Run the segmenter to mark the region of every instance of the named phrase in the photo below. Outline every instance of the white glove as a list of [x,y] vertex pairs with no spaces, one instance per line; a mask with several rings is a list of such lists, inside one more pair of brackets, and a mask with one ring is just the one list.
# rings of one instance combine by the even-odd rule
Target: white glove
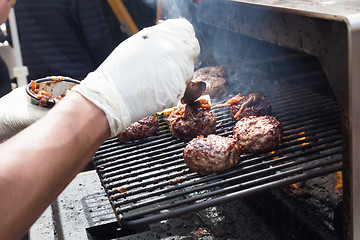
[[169,107],[174,106],[183,95],[187,81],[191,81],[194,70],[194,64],[200,52],[198,40],[196,39],[194,29],[190,22],[184,19],[171,19],[162,22],[155,26],[144,29],[121,43],[99,67],[98,69],[88,75],[79,85],[74,87],[71,91],[76,91],[92,102],[105,112],[109,123],[112,137],[116,136],[123,130],[132,123],[144,117],[155,113]]
[[48,112],[49,109],[47,108],[37,106],[30,103],[30,98],[27,94],[25,89],[26,85],[21,87],[17,88],[1,98],[0,99],[0,142],[11,137],[33,123],[39,119]]

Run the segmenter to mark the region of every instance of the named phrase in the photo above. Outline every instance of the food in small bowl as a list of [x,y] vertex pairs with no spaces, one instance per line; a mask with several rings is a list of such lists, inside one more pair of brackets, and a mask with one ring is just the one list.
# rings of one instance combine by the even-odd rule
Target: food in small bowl
[[31,80],[31,82],[27,85],[26,90],[28,94],[31,98],[31,103],[35,105],[51,108],[64,97],[65,97],[72,87],[80,83],[80,81],[70,78],[66,77],[62,77],[48,77],[40,79],[35,80]]

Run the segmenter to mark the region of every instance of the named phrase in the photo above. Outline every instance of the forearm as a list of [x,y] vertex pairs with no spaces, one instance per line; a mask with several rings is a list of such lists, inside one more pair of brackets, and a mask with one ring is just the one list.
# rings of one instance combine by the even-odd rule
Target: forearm
[[0,157],[1,161],[0,176],[0,213],[2,220],[0,227],[0,236],[11,239],[21,237],[46,208],[67,185],[88,163],[98,148],[110,134],[107,120],[105,114],[94,105],[77,93],[74,93],[64,99],[43,118],[0,146]]
[[[0,233],[1,238],[19,238],[83,167],[87,164],[98,148],[108,136],[116,136],[129,125],[133,122],[153,113],[174,105],[183,94],[187,82],[191,80],[194,70],[194,64],[200,52],[200,47],[195,35],[195,31],[190,22],[184,19],[169,19],[155,26],[146,28],[122,42],[95,71],[91,73],[78,85],[72,88],[72,92],[77,92],[83,95],[86,99],[75,93],[66,97],[40,120],[0,146],[0,212],[1,216]],[[15,111],[15,114],[5,114],[10,117],[15,117],[22,111]]]

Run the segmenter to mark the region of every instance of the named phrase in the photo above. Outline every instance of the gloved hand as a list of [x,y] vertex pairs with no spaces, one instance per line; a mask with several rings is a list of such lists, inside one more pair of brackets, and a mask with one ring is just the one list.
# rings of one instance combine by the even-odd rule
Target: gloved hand
[[76,91],[92,102],[105,112],[109,123],[112,137],[116,136],[123,130],[132,123],[144,117],[155,113],[169,107],[174,106],[183,95],[185,90],[186,82],[191,80],[194,70],[194,65],[200,52],[200,48],[192,24],[184,19],[171,19],[162,22],[155,26],[144,29],[121,43],[97,69],[86,77],[79,85],[74,87],[71,91]]
[[30,103],[30,98],[27,94],[25,89],[26,85],[21,87],[17,88],[1,98],[0,99],[0,142],[4,140],[9,138],[33,123],[39,119],[48,112],[49,109],[42,107],[37,106]]

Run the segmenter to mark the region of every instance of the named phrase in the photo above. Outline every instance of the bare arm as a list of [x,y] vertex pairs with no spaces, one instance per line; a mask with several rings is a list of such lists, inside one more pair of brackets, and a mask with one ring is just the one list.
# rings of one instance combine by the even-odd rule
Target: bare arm
[[89,162],[99,147],[110,134],[109,127],[105,114],[97,107],[77,93],[73,93],[64,99],[43,118],[6,142],[0,145],[0,214],[1,218],[0,235],[2,239],[20,239],[46,208],[61,192],[71,181]]
[[[185,90],[186,82],[191,80],[194,69],[194,64],[200,52],[200,47],[195,35],[195,31],[190,22],[185,19],[169,19],[157,25],[144,29],[121,43],[95,71],[91,73],[79,84],[71,89],[73,93],[65,98],[41,119],[0,146],[0,239],[13,239],[20,238],[37,218],[76,175],[80,171],[84,168],[99,147],[107,137],[117,135],[133,122],[153,113],[175,105]],[[6,128],[18,125],[17,113],[13,114],[5,114]],[[14,106],[15,102],[9,102],[9,106]]]

